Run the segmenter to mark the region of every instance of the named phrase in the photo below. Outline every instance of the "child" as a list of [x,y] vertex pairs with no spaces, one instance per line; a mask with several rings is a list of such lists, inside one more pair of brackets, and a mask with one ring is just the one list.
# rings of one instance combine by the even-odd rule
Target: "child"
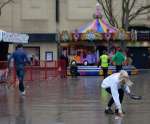
[[78,75],[78,70],[76,62],[73,60],[71,63],[70,69],[70,73],[72,77],[77,77]]

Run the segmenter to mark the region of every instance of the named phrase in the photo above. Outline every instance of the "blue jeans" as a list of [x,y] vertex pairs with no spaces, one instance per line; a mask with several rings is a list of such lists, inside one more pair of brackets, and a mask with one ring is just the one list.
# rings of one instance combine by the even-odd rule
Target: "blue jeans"
[[19,89],[22,93],[23,92],[25,88],[24,87],[24,82],[23,84],[24,76],[25,72],[23,68],[20,68],[16,69],[17,76],[19,81]]

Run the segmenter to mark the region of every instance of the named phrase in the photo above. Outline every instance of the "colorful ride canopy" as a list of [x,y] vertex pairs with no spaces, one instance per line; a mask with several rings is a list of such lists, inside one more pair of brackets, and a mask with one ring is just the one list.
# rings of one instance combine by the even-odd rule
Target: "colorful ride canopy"
[[104,18],[100,19],[101,18],[97,18],[93,20],[93,21],[86,24],[77,29],[79,33],[85,33],[89,31],[93,31],[99,33],[107,33],[109,30],[109,33],[113,33],[117,32],[117,29],[116,28],[109,25]]

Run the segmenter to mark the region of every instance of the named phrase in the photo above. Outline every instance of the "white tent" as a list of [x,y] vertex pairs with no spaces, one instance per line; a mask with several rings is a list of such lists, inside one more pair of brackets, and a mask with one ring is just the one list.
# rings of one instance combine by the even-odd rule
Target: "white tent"
[[14,43],[28,43],[29,37],[27,34],[18,33],[6,32],[2,30],[0,30],[0,41]]

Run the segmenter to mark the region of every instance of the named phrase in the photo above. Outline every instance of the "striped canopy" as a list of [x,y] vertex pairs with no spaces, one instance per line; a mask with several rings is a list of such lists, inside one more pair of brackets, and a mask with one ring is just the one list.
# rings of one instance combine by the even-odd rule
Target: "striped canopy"
[[109,25],[104,18],[102,19],[96,18],[98,19],[93,20],[93,21],[86,24],[77,29],[79,33],[86,33],[88,31],[92,31],[100,33],[107,33],[107,31],[108,29],[110,33],[117,32],[117,29],[116,28]]

